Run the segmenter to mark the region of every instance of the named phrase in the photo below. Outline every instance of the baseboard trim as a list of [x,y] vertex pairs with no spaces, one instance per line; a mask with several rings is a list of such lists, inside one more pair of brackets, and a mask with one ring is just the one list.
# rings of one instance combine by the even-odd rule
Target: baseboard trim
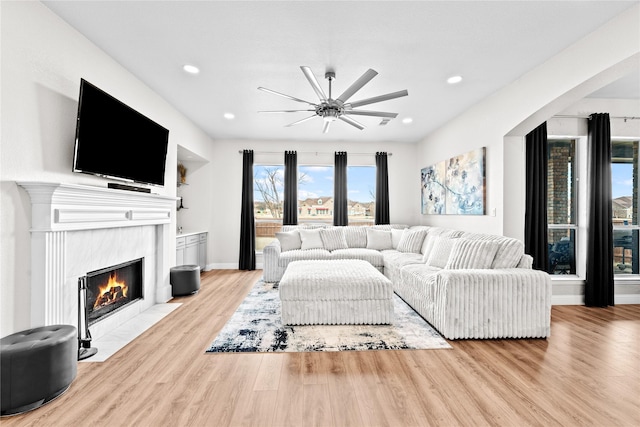
[[640,304],[640,294],[624,294],[620,295],[615,295],[614,301],[615,300],[615,305],[636,304]]
[[552,295],[552,305],[584,305],[584,295]]
[[214,263],[210,264],[207,264],[207,270],[218,269],[238,269],[238,263]]
[[[584,305],[584,295],[553,295],[552,298],[552,305]],[[620,295],[615,295],[614,300],[616,305],[640,304],[640,294],[618,294]]]

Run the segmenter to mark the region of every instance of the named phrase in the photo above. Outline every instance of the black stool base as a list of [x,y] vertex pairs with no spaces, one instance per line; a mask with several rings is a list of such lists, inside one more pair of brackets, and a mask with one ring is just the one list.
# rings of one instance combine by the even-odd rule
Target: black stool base
[[14,408],[11,408],[1,412],[0,417],[6,417],[21,414],[38,408],[54,400],[59,397],[70,388],[70,385],[53,394],[53,395],[48,397],[29,404]]

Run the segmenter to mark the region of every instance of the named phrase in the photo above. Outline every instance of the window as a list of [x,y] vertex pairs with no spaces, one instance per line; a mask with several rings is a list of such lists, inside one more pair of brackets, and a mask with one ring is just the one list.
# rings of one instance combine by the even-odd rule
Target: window
[[[256,225],[256,251],[260,251],[275,239],[275,233],[282,230],[284,186],[284,165],[254,165],[254,213]],[[333,223],[333,204],[334,166],[298,166],[298,223]],[[374,221],[375,207],[375,166],[347,166],[348,214],[349,224],[362,225],[372,225]]]
[[548,228],[549,274],[576,274],[576,233],[577,229],[576,206],[576,141],[572,139],[549,139],[548,144],[548,193],[547,206]]
[[614,251],[613,255],[614,275],[639,274],[638,255],[640,227],[638,223],[638,141],[620,141],[612,140],[612,162],[611,166],[612,178],[612,206],[613,228],[613,241]]
[[348,213],[348,221],[350,225],[374,225],[375,207],[376,166],[348,166],[347,171]]
[[298,166],[298,201],[299,223],[320,222],[333,223],[333,186],[334,166],[307,166]]
[[284,188],[284,165],[254,165],[254,212],[256,227],[256,251],[262,251],[265,246],[272,242],[275,238],[275,233],[282,229],[283,200]]

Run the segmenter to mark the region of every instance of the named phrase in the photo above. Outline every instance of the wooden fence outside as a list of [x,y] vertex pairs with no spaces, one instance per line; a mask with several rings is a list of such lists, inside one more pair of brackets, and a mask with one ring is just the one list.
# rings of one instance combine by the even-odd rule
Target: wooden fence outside
[[282,222],[256,222],[256,237],[275,237],[275,233],[281,231],[282,227]]

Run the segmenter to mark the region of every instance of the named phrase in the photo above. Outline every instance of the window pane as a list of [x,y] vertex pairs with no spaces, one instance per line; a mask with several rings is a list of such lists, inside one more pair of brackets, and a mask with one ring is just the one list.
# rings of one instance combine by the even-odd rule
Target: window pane
[[612,212],[614,251],[613,256],[614,274],[618,275],[631,274],[639,274],[638,261],[638,178],[638,141],[612,141],[612,161],[611,165],[612,181]]
[[373,225],[375,212],[375,192],[376,170],[375,166],[348,166],[347,170],[348,194],[348,221],[350,225]]
[[548,197],[547,212],[549,224],[576,224],[576,213],[575,209],[576,199],[576,187],[575,174],[576,170],[575,155],[575,140],[548,140]]
[[283,199],[284,189],[284,165],[254,165],[254,212],[256,227],[256,251],[262,251],[265,246],[272,242],[275,238],[275,233],[281,230],[282,226]]
[[637,181],[638,173],[638,141],[612,141],[612,191],[613,219],[614,227],[619,226],[638,225],[638,185]]
[[549,274],[576,274],[575,251],[575,229],[550,229],[548,232],[549,256]]
[[299,223],[312,222],[333,222],[333,192],[334,166],[299,166],[298,171],[299,175],[298,194]]
[[638,242],[639,230],[635,229],[636,230],[614,230],[613,234],[614,248],[614,274],[638,274]]

